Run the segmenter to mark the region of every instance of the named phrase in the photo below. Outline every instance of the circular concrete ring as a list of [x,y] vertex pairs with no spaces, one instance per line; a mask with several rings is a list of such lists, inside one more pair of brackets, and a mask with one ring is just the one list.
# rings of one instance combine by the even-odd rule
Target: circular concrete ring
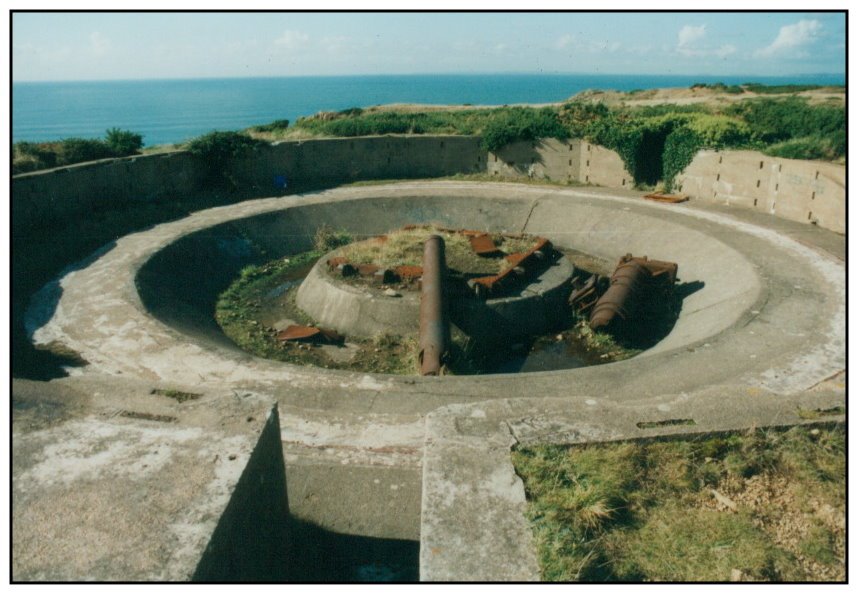
[[[387,333],[416,336],[419,330],[420,292],[405,291],[395,297],[387,296],[377,288],[352,285],[334,277],[326,271],[326,262],[335,252],[321,258],[311,270],[296,292],[296,304],[316,321],[319,326],[332,329],[347,336],[370,338]],[[569,284],[574,268],[568,259],[561,256],[537,276],[506,297],[485,300],[471,299],[456,299],[450,305],[450,314],[455,323],[469,335],[484,340],[500,339],[524,335],[541,334],[548,331],[570,290]]]
[[[317,394],[367,391],[386,397],[428,401],[428,393],[443,395],[447,402],[518,396],[598,395],[624,401],[666,392],[677,394],[709,385],[728,384],[781,392],[802,391],[845,368],[845,275],[844,263],[770,230],[722,215],[681,206],[654,204],[601,191],[480,183],[416,182],[337,189],[316,194],[258,200],[194,213],[188,218],[124,237],[88,265],[68,273],[40,293],[29,317],[35,343],[59,342],[81,354],[90,364],[82,370],[196,384],[225,384]],[[652,349],[633,359],[601,366],[532,374],[434,378],[401,377],[318,370],[255,358],[239,350],[221,334],[211,318],[214,299],[242,266],[309,249],[315,229],[323,223],[359,236],[374,236],[411,222],[543,235],[558,245],[614,261],[626,252],[679,263],[679,279],[686,292],[681,313],[671,333]]]

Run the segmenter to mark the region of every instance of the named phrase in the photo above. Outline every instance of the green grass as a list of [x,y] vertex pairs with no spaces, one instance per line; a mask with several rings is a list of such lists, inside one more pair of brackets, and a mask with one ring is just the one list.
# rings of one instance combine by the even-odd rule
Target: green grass
[[[275,339],[276,330],[258,321],[267,305],[265,295],[285,281],[291,279],[321,258],[326,252],[315,250],[280,259],[258,266],[247,266],[238,277],[219,297],[215,309],[215,319],[229,338],[244,350],[257,356],[302,365],[312,365],[325,368],[396,374],[413,374],[416,370],[417,343],[412,338],[389,335],[381,335],[371,339],[350,339],[358,347],[352,360],[347,362],[335,361],[320,348],[294,343],[283,343]],[[293,288],[285,295],[285,302],[277,306],[281,315],[292,319],[301,324],[314,324],[313,320],[298,308],[294,301],[296,292]]]
[[[387,239],[382,242],[375,239],[353,243],[342,249],[339,253],[355,264],[373,264],[388,268],[402,265],[415,266],[422,266],[424,244],[430,235],[437,235],[442,237],[445,243],[445,255],[448,268],[462,274],[478,274],[493,275],[501,272],[510,265],[504,258],[484,258],[477,255],[473,250],[468,238],[462,234],[443,230],[434,226],[411,229],[400,229],[387,234]],[[497,248],[506,253],[513,253],[525,251],[535,245],[535,237],[530,236],[518,237],[499,235],[493,235]]]
[[[529,501],[528,513],[536,539],[543,581],[728,581],[737,569],[744,580],[767,581],[844,580],[845,523],[823,519],[818,510],[829,509],[842,519],[845,508],[845,426],[831,425],[663,440],[568,447],[544,446],[521,448],[513,453],[513,462],[524,481]],[[734,509],[717,504],[713,491],[734,502]]]

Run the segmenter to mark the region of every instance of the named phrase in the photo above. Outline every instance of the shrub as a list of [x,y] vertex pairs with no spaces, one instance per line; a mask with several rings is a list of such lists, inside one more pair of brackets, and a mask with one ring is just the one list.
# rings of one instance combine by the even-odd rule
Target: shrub
[[143,145],[143,135],[113,127],[106,131],[105,143],[108,148],[113,154],[113,156],[124,156],[138,154]]
[[270,123],[256,126],[255,125],[252,129],[257,132],[271,132],[282,131],[287,129],[290,123],[288,119],[278,119]]
[[701,137],[694,131],[687,127],[679,127],[672,131],[665,139],[663,158],[663,178],[665,186],[665,191],[669,192],[673,190],[673,183],[675,176],[683,170],[690,164],[697,152],[704,145]]
[[772,144],[791,139],[816,135],[827,136],[836,134],[845,129],[845,112],[843,106],[823,105],[810,105],[805,99],[797,97],[789,97],[784,99],[760,99],[734,104],[725,110],[725,114],[739,117],[747,123],[754,139],[766,144]]
[[568,137],[568,133],[558,118],[557,112],[550,108],[535,109],[527,108],[508,108],[487,122],[482,132],[482,147],[489,151],[495,151],[513,142],[518,141],[534,140],[540,138],[554,138],[563,139]]
[[792,139],[772,145],[764,149],[765,153],[773,156],[794,159],[825,160],[829,160],[843,155],[843,153],[838,154],[837,151],[830,142],[817,136],[809,136],[805,137]]
[[252,138],[244,134],[232,131],[214,131],[191,140],[187,147],[190,153],[197,156],[205,163],[209,173],[209,182],[214,183],[226,181],[234,185],[229,175],[228,170],[229,163],[235,159],[243,157],[267,144],[266,142]]
[[61,141],[58,153],[57,165],[67,165],[82,162],[113,157],[115,155],[104,141],[96,139],[70,138],[66,138]]
[[330,226],[323,224],[316,231],[314,235],[314,249],[320,252],[326,253],[339,247],[347,245],[353,242],[354,240],[351,234],[344,230],[337,230]]
[[742,146],[748,143],[751,137],[751,130],[747,123],[736,118],[723,115],[699,114],[688,120],[687,126],[698,136],[702,144],[708,147],[715,148]]

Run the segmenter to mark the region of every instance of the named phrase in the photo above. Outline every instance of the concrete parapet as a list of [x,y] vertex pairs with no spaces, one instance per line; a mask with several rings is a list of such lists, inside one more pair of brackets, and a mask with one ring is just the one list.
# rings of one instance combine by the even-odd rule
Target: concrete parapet
[[776,158],[752,151],[701,151],[684,171],[678,175],[675,184],[680,191],[695,199],[718,202],[745,207],[794,221],[814,224],[839,233],[846,233],[845,167],[823,162]]

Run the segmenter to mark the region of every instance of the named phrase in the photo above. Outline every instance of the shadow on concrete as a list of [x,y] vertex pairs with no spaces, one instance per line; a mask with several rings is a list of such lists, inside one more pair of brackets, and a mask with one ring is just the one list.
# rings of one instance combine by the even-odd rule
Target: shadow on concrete
[[620,327],[613,332],[617,343],[626,348],[638,350],[645,350],[653,347],[670,334],[679,318],[684,300],[689,296],[704,288],[705,283],[701,281],[679,282],[673,287],[672,291],[664,295],[652,295],[646,307],[640,311],[634,322]]
[[289,581],[303,583],[378,583],[417,582],[419,577],[419,541],[387,539],[337,533],[326,530],[312,523],[293,519],[290,532],[293,545],[293,552],[290,562],[291,568]]

